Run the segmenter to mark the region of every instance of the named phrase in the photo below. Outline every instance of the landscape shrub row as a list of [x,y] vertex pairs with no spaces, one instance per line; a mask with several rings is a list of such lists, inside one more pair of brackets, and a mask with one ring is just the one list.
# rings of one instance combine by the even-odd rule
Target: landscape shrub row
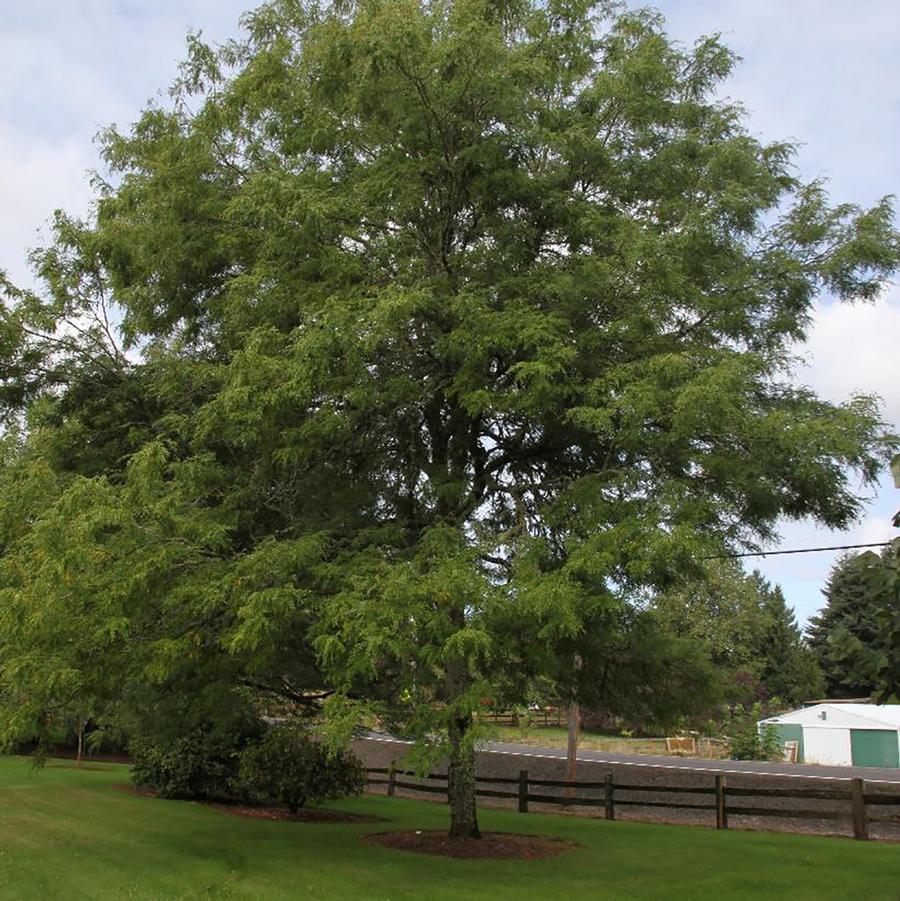
[[261,737],[221,736],[199,729],[164,745],[145,740],[132,742],[132,781],[138,788],[153,791],[166,798],[285,804],[294,813],[307,802],[315,803],[360,794],[365,786],[365,774],[358,758],[348,751],[332,749],[319,742],[303,725],[284,724],[269,727]]

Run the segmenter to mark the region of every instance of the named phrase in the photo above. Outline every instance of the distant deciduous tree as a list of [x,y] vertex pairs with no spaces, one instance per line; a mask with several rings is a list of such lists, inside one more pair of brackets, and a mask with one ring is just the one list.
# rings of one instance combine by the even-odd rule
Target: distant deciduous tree
[[[655,611],[636,609],[628,604],[603,610],[599,617],[587,617],[581,634],[554,650],[555,690],[558,702],[565,704],[574,699],[585,712],[619,721],[631,728],[658,733],[676,727],[686,718],[711,712],[722,697],[721,680],[710,659],[708,648],[695,637],[674,635],[666,629]],[[554,673],[554,666],[548,664],[542,671]],[[566,646],[571,653],[561,653]]]
[[705,576],[678,589],[660,594],[655,601],[659,615],[666,628],[674,634],[698,640],[710,655],[724,696],[733,704],[751,706],[755,701],[777,699],[783,704],[796,705],[818,695],[822,689],[822,677],[813,654],[804,639],[793,612],[787,605],[780,587],[773,587],[756,570],[748,575],[734,561],[715,561],[709,565]]

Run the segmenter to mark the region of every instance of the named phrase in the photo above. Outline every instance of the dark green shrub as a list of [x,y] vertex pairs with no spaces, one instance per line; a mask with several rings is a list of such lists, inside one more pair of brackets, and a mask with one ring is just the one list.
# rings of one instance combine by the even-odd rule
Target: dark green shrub
[[347,751],[331,751],[314,739],[304,727],[292,724],[271,727],[259,744],[250,746],[241,753],[239,770],[241,786],[249,793],[260,800],[283,803],[294,813],[306,803],[339,798],[360,794],[366,783],[364,771],[358,757]]
[[240,796],[237,779],[240,749],[244,742],[243,737],[215,735],[199,729],[163,745],[146,740],[133,740],[130,744],[132,760],[132,781],[137,787],[152,790],[167,798],[230,799]]
[[742,717],[734,721],[731,728],[731,758],[737,760],[760,760],[770,761],[782,759],[782,745],[778,729],[769,723],[760,730],[757,721],[763,717],[760,705],[756,705]]

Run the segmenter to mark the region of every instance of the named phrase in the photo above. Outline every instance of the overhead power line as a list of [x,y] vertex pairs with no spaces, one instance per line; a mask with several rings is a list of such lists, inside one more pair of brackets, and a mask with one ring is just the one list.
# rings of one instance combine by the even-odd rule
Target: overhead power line
[[891,545],[894,541],[883,541],[885,542],[832,546],[827,546],[808,548],[781,550],[749,552],[732,553],[708,556],[700,559],[706,560],[743,558],[748,557],[762,557],[778,555],[784,555],[856,549],[879,547],[885,547]]

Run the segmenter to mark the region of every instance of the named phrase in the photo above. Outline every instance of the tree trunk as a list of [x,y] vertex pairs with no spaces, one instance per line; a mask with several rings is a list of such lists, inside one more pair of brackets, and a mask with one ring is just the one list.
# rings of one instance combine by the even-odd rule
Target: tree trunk
[[466,742],[467,733],[472,724],[471,716],[452,716],[449,723],[449,734],[450,750],[448,770],[448,797],[451,815],[449,835],[455,837],[480,838],[480,831],[477,823],[475,768],[475,749]]
[[[451,816],[449,837],[480,838],[476,812],[475,751],[469,734],[474,722],[471,710],[458,710],[453,707],[454,702],[464,697],[471,681],[467,660],[457,657],[448,661],[445,673],[448,708],[448,719],[447,723],[449,747],[448,774],[448,799]],[[460,630],[465,627],[465,610],[461,606],[451,610],[450,615],[455,627]]]

